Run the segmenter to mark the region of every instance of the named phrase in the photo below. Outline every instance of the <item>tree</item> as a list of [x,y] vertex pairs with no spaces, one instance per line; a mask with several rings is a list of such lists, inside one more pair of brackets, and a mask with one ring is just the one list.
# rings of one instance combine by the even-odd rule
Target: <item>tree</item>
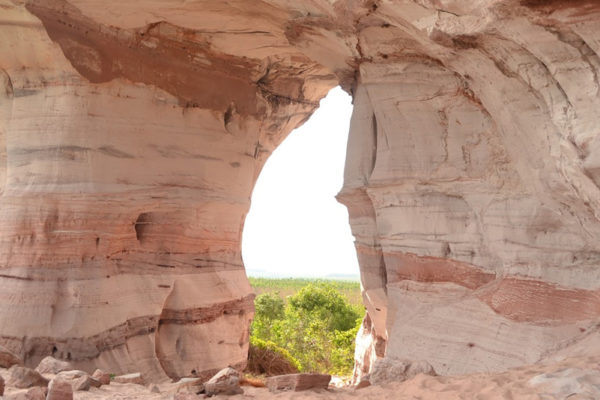
[[301,371],[312,372],[326,372],[344,375],[350,374],[353,367],[354,340],[364,312],[362,308],[350,305],[345,297],[331,285],[326,283],[319,283],[308,285],[287,299],[287,304],[275,294],[261,294],[255,299],[256,313],[252,328],[252,338],[270,341],[281,348],[287,350],[292,357],[298,361]]

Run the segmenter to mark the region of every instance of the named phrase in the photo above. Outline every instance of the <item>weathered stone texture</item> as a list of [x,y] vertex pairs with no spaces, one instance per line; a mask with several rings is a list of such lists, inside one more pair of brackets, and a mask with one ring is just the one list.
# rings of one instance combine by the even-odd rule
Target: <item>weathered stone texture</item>
[[600,6],[594,1],[337,0],[202,1],[198,2],[62,0],[0,2],[0,343],[33,367],[48,354],[89,372],[98,367],[117,374],[139,371],[149,380],[194,376],[208,378],[227,365],[244,366],[253,299],[240,256],[241,233],[253,185],[270,152],[314,111],[327,91],[338,83],[354,96],[344,187],[337,198],[349,208],[368,313],[357,348],[357,380],[380,358],[428,361],[439,374],[497,370],[580,351],[597,336],[600,317],[600,113]]

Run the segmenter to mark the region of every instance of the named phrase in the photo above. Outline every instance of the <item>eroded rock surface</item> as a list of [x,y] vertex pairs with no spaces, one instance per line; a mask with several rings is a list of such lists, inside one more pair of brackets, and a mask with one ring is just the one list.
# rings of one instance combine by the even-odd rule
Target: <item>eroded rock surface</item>
[[482,0],[477,2],[416,0],[260,1],[147,2],[78,0],[0,1],[0,343],[33,367],[48,354],[91,372],[97,366],[116,375],[138,370],[150,380],[194,376],[207,379],[226,365],[241,367],[245,362],[253,299],[240,256],[241,230],[254,183],[268,155],[292,129],[307,119],[329,89],[339,83],[355,97],[344,186],[338,197],[348,208],[361,268],[367,314],[357,348],[357,378],[369,372],[378,357],[428,361],[439,374],[502,370],[553,356],[597,351],[600,316],[600,113],[600,8],[595,1]]

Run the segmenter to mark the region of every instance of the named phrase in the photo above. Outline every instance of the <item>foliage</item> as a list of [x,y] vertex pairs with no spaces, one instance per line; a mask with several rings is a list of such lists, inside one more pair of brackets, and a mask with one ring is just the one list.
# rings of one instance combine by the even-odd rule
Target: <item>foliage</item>
[[271,338],[271,331],[273,323],[284,318],[284,312],[285,304],[284,300],[279,297],[278,292],[261,294],[255,298],[255,316],[252,327],[253,337],[257,339],[262,338],[267,339]]
[[262,278],[250,277],[249,280],[257,295],[264,293],[272,293],[277,292],[281,298],[285,298],[294,294],[309,284],[318,284],[322,283],[329,284],[341,293],[346,296],[350,304],[361,306],[363,305],[360,285],[359,281],[341,280],[309,279],[307,278]]
[[328,282],[314,281],[308,283],[297,292],[283,300],[278,293],[264,293],[257,296],[255,301],[256,313],[252,328],[251,341],[261,340],[288,351],[291,357],[298,361],[300,371],[307,372],[333,373],[339,375],[349,375],[353,369],[354,340],[365,311],[361,306],[350,304],[334,285]]

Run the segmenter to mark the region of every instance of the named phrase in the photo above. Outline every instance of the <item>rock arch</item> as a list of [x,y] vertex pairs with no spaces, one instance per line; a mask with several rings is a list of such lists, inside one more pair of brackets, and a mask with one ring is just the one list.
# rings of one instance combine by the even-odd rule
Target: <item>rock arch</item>
[[[79,368],[103,367],[117,373],[138,370],[155,379],[210,372],[216,366],[202,361],[209,352],[227,345],[227,364],[243,363],[252,300],[240,256],[241,230],[254,183],[266,158],[289,132],[309,117],[327,91],[338,83],[355,97],[344,186],[338,197],[348,208],[360,262],[367,314],[357,353],[357,374],[367,372],[377,356],[425,359],[440,373],[498,370],[542,359],[558,352],[574,354],[596,335],[600,306],[599,232],[600,192],[598,187],[600,10],[594,1],[409,1],[208,1],[185,6],[176,2],[104,2],[64,0],[18,2],[0,0],[0,69],[11,87],[11,112],[0,102],[0,130],[7,151],[0,151],[0,177],[4,182],[0,210],[0,341],[33,364],[47,354],[66,354]],[[228,325],[226,339],[219,330],[204,335],[206,321]]]

